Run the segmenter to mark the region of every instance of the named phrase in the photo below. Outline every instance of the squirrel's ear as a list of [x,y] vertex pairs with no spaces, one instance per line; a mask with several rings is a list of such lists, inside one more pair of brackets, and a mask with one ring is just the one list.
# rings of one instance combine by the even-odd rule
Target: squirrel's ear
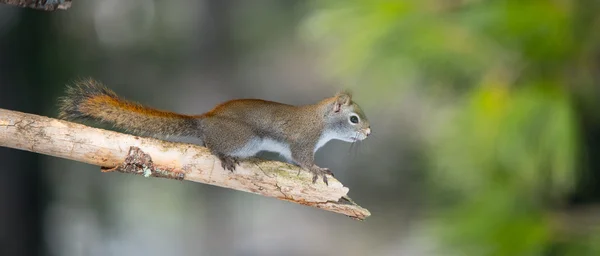
[[350,105],[351,101],[352,95],[349,91],[343,91],[341,92],[340,92],[335,95],[335,99],[333,111],[335,112],[339,112],[340,110],[342,105]]

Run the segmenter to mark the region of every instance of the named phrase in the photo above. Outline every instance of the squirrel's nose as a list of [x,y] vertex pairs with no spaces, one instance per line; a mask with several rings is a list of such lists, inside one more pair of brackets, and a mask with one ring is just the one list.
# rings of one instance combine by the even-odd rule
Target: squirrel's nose
[[371,133],[371,130],[372,129],[368,128],[365,130],[365,133],[368,137]]

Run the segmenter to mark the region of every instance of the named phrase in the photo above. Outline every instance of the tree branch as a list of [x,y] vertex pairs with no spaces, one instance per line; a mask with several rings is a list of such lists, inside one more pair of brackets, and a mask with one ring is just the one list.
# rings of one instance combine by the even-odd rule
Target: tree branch
[[219,160],[210,153],[206,148],[191,144],[177,143],[135,136],[91,127],[66,121],[25,113],[0,109],[0,146],[24,150],[101,166],[104,172],[115,171],[138,174],[148,177],[159,177],[193,181],[248,192],[310,206],[346,215],[355,219],[362,220],[371,215],[369,211],[359,206],[347,197],[348,189],[334,178],[329,178],[329,187],[319,180],[316,184],[312,184],[312,175],[292,165],[280,162],[252,159],[241,163],[233,173],[222,168]]
[[50,11],[54,11],[60,9],[65,10],[71,7],[72,0],[0,0],[0,2],[9,5],[15,5],[21,7],[30,8],[39,10]]

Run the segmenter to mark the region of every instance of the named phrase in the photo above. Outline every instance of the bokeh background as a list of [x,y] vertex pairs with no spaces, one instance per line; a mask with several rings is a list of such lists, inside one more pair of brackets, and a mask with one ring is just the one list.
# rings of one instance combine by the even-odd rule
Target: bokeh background
[[313,103],[343,88],[350,88],[372,122],[373,136],[356,147],[342,142],[331,142],[317,153],[317,164],[332,168],[337,178],[350,188],[350,196],[373,214],[363,223],[336,214],[260,196],[195,183],[143,178],[122,174],[102,174],[95,166],[0,147],[0,255],[445,255],[600,255],[600,160],[600,47],[600,2],[592,0],[434,0],[417,1],[349,0],[310,1],[242,0],[128,0],[74,1],[71,10],[49,13],[0,4],[0,108],[56,117],[56,101],[66,84],[78,78],[91,76],[105,83],[122,96],[160,108],[191,114],[204,112],[216,104],[234,98],[259,98],[295,104]]

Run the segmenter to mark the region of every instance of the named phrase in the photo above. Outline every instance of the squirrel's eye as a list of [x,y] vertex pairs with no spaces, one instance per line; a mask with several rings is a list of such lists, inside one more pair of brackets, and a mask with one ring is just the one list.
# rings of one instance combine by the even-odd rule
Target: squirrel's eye
[[359,121],[358,117],[353,115],[353,116],[350,117],[350,122],[356,124],[359,122]]

